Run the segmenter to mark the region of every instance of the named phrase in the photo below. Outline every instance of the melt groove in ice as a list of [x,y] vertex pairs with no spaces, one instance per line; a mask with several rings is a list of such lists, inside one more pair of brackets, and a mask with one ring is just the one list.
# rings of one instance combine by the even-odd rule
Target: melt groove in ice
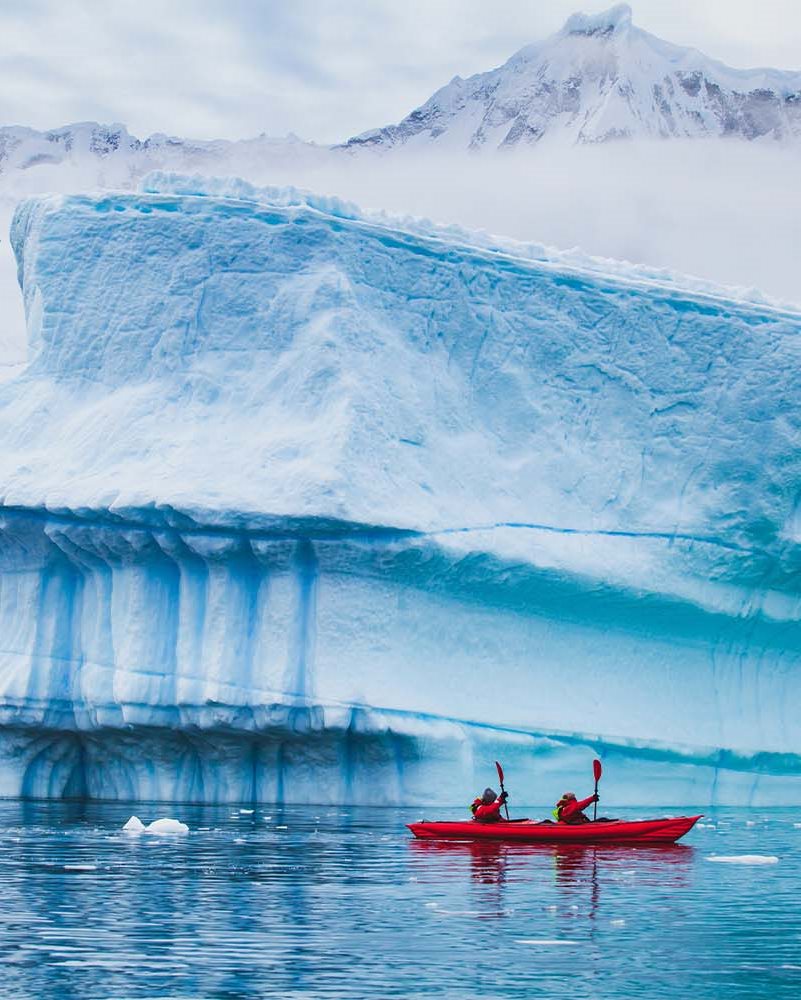
[[635,271],[617,274],[452,231],[364,218],[352,207],[288,191],[258,191],[240,182],[156,176],[142,193],[37,199],[19,207],[13,231],[28,319],[29,363],[22,375],[0,387],[0,623],[0,793],[212,801],[407,801],[438,787],[450,802],[468,794],[500,752],[518,771],[527,801],[547,801],[558,783],[576,784],[594,751],[616,761],[606,788],[620,801],[771,801],[801,769],[799,729],[792,708],[799,696],[799,315]]

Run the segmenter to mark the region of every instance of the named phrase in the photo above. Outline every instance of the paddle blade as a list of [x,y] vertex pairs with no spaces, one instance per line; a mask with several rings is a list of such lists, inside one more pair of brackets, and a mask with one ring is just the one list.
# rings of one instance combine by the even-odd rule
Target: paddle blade
[[602,765],[600,760],[596,759],[593,762],[593,769],[595,782],[597,783],[600,779],[602,775]]
[[504,774],[503,769],[500,762],[496,761],[495,764],[500,782],[502,786],[504,782]]

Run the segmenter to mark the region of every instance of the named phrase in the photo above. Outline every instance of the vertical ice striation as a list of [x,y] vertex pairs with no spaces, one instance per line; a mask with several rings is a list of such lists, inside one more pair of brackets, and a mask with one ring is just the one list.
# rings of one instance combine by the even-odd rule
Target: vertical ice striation
[[593,752],[606,754],[609,796],[641,802],[770,801],[801,773],[801,733],[792,707],[799,698],[799,364],[801,316],[687,281],[570,258],[544,258],[525,246],[360,215],[354,207],[288,190],[255,190],[240,182],[157,176],[143,193],[40,199],[19,207],[13,231],[28,319],[30,358],[24,373],[0,387],[0,794],[220,801],[409,802],[436,789],[444,802],[466,797],[499,755],[517,777],[518,800],[544,801],[581,779]]

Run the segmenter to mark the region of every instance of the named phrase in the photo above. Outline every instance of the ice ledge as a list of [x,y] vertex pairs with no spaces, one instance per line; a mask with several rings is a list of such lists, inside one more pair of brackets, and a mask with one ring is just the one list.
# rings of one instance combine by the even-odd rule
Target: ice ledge
[[417,237],[438,241],[444,245],[502,255],[533,263],[545,269],[561,271],[639,288],[650,287],[673,291],[694,298],[709,298],[801,315],[801,304],[772,298],[755,288],[725,286],[667,269],[642,266],[627,261],[593,256],[577,248],[562,250],[535,242],[521,241],[455,225],[440,225],[425,218],[363,211],[354,203],[332,195],[322,195],[292,186],[256,186],[240,178],[187,175],[173,172],[155,171],[145,176],[139,185],[141,194],[147,196],[174,196],[212,198],[283,209],[305,209],[336,219],[399,231]]
[[223,735],[230,738],[324,735],[393,736],[412,739],[433,739],[447,734],[448,738],[460,742],[473,738],[531,745],[537,748],[578,748],[608,758],[709,767],[754,774],[801,776],[801,754],[792,751],[784,752],[663,741],[535,726],[522,727],[490,724],[473,719],[352,702],[312,702],[277,691],[261,691],[261,705],[226,704],[221,702],[156,706],[140,702],[102,706],[77,706],[71,702],[4,699],[0,707],[0,728],[63,737],[69,734],[86,734],[91,737],[116,731],[157,735],[161,732]]

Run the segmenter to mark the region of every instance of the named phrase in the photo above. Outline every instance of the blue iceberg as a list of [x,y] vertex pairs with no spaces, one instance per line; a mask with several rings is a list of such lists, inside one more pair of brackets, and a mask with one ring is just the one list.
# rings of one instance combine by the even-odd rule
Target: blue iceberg
[[38,197],[19,206],[12,229],[28,323],[29,359],[23,373],[0,387],[0,795],[192,801],[466,803],[503,759],[516,802],[550,802],[567,787],[589,785],[592,755],[604,756],[606,801],[668,803],[800,801],[801,733],[795,708],[801,698],[801,448],[801,315],[765,301],[680,278],[421,223],[361,214],[354,206],[288,189],[254,189],[242,182],[156,175],[138,193]]

